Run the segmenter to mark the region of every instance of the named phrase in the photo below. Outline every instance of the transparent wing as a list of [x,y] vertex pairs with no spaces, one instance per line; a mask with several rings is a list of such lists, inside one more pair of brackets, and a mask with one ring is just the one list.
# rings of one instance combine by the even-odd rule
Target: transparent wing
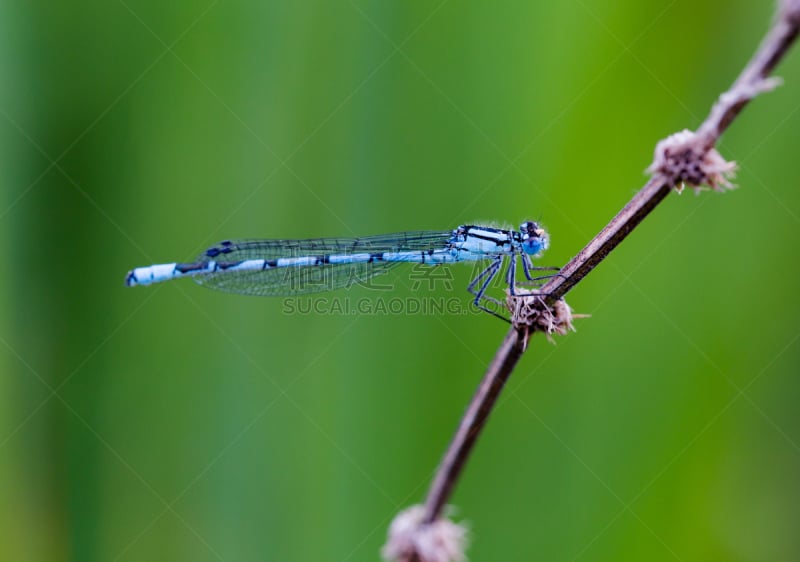
[[[287,296],[309,294],[357,285],[379,288],[372,279],[377,276],[388,272],[397,262],[372,261],[367,262],[327,264],[308,266],[279,267],[260,270],[226,270],[222,268],[216,272],[200,274],[193,277],[196,282],[207,287],[228,292],[251,295],[274,296]],[[419,251],[444,248],[452,236],[452,231],[426,231],[422,232],[408,232],[359,238],[350,238],[295,240],[245,240],[225,241],[208,249],[199,257],[198,262],[213,259],[221,264],[257,259],[275,259],[291,257],[343,255],[408,251]]]
[[206,250],[199,256],[197,261],[205,261],[210,258],[220,261],[232,262],[253,259],[274,259],[286,257],[299,257],[309,255],[335,254],[343,255],[368,252],[372,253],[379,252],[412,251],[442,248],[452,237],[452,231],[418,231],[354,238],[327,238],[296,240],[232,240],[224,241]]

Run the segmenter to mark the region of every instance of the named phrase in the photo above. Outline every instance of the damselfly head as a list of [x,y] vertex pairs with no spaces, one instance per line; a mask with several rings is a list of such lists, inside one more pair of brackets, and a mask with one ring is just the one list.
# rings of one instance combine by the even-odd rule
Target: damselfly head
[[522,223],[520,228],[522,247],[525,252],[530,255],[538,254],[548,248],[549,240],[547,233],[538,223],[531,221],[527,221]]

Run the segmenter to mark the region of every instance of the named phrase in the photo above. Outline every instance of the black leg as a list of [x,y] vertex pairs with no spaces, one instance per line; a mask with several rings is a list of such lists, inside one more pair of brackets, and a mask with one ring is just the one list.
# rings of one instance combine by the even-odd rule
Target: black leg
[[[487,301],[502,307],[502,303],[496,299],[485,295],[486,290],[491,282],[500,270],[502,263],[502,258],[498,258],[469,284],[468,291],[475,296],[473,304],[480,309],[490,314],[507,322],[510,322],[510,320],[485,306],[481,301]],[[485,277],[479,288],[475,291],[475,286]]]
[[521,256],[523,265],[523,269],[526,279],[526,284],[535,283],[555,277],[564,277],[558,273],[535,277],[532,276],[531,271],[559,271],[560,267],[542,267],[534,266],[529,255],[523,253]]
[[467,288],[467,291],[474,295],[476,294],[474,290],[475,285],[485,276],[490,273],[495,264],[494,261],[477,276],[471,281]]
[[561,267],[543,266],[534,266],[531,260],[530,255],[523,253],[521,254],[523,265],[523,269],[527,280],[532,281],[537,279],[541,279],[542,277],[534,279],[531,275],[531,271],[560,271]]
[[[474,281],[470,285],[468,289],[475,297],[474,303],[477,305],[481,299],[485,298],[485,292],[489,284],[499,272],[502,260],[498,258]],[[485,273],[487,276],[477,291],[472,290],[475,284]]]
[[509,288],[511,296],[517,296],[516,291],[515,283],[516,269],[516,264],[517,258],[516,254],[511,254],[510,262],[507,273],[507,284]]

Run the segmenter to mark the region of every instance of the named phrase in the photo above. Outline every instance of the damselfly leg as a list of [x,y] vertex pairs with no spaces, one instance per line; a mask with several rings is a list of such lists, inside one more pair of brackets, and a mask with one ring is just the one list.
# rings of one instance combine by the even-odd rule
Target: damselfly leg
[[[473,304],[480,309],[490,314],[507,322],[509,322],[508,318],[489,308],[482,303],[485,302],[490,303],[503,309],[505,308],[504,304],[498,300],[485,294],[488,287],[492,280],[496,277],[502,266],[502,256],[497,256],[487,268],[471,281],[467,288],[468,292],[474,296]],[[475,288],[480,282],[480,287],[476,290]]]
[[522,260],[524,275],[525,273],[526,281],[519,284],[526,284],[532,282],[544,281],[554,277],[558,277],[562,275],[558,273],[549,274],[541,276],[533,277],[531,273],[533,271],[552,271],[559,272],[561,268],[552,266],[548,267],[538,266],[534,266],[529,255],[524,253],[520,254]]

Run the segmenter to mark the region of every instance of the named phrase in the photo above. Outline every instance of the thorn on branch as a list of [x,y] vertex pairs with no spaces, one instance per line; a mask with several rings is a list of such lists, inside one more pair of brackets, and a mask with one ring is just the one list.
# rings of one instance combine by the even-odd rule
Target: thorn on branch
[[723,106],[732,106],[746,103],[760,94],[770,92],[783,84],[782,78],[776,76],[745,83],[740,86],[723,93],[720,97],[718,103]]

